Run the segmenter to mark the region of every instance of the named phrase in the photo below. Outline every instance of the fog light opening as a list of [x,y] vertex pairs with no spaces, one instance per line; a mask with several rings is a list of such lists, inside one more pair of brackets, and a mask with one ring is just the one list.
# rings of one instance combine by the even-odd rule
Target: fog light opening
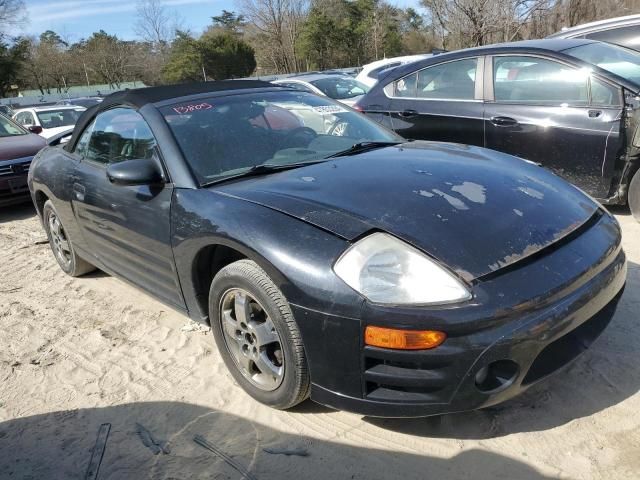
[[500,360],[491,363],[483,367],[476,373],[475,380],[476,385],[479,390],[485,393],[495,393],[505,389],[512,385],[518,376],[520,370],[518,364],[510,360]]

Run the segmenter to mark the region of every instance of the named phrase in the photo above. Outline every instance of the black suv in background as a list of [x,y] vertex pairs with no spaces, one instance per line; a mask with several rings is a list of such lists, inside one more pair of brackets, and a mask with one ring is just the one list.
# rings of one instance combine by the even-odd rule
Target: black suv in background
[[640,53],[610,44],[581,39],[549,39],[494,45],[447,53],[399,67],[386,74],[357,104],[356,108],[408,139],[441,141],[482,146],[536,162],[560,175],[606,204],[629,204],[634,215],[640,220],[640,105],[637,94],[640,90]]
[[601,41],[610,43],[640,51],[640,15],[631,15],[588,23],[568,28],[549,36],[548,38],[580,38]]

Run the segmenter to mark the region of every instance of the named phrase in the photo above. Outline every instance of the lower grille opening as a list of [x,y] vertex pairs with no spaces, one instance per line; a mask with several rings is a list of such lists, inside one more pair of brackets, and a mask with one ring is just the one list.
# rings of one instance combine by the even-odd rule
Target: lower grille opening
[[368,398],[383,401],[428,402],[438,402],[448,385],[446,369],[438,366],[429,368],[428,362],[414,361],[383,360],[378,358],[365,357],[365,369],[364,373],[365,385],[365,394]]
[[535,359],[522,383],[524,385],[530,384],[547,376],[569,363],[591,346],[604,330],[610,322],[620,294],[613,301],[590,319],[572,331],[545,347]]

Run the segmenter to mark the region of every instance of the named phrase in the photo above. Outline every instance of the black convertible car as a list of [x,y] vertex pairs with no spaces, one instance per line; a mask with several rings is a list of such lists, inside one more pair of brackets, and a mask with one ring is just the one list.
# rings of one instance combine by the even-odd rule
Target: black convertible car
[[493,45],[445,53],[395,69],[382,78],[358,103],[358,108],[377,121],[409,139],[448,141],[482,146],[537,162],[573,183],[605,204],[629,204],[636,219],[640,220],[640,76],[640,53],[610,44],[582,39],[548,39]]
[[421,416],[483,407],[508,399],[574,359],[594,341],[610,322],[626,281],[626,263],[618,224],[603,208],[567,182],[529,162],[478,147],[443,143],[407,142],[363,116],[327,98],[255,81],[230,81],[126,91],[112,95],[85,113],[66,147],[48,147],[33,160],[28,182],[59,267],[72,276],[81,275],[96,267],[123,278],[198,321],[210,322],[220,353],[238,383],[255,399],[277,408],[289,408],[308,397],[332,407],[378,416]]

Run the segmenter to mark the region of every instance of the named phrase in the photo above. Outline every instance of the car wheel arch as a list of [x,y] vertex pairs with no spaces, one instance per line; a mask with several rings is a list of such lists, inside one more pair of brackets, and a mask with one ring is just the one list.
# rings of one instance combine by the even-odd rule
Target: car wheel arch
[[201,318],[206,318],[209,322],[208,301],[209,289],[216,274],[226,266],[239,260],[245,259],[252,260],[269,275],[275,284],[282,288],[282,285],[288,283],[285,276],[270,262],[257,252],[245,246],[232,242],[216,241],[203,246],[193,257],[191,269],[191,281],[193,293]]
[[35,205],[38,213],[42,218],[43,208],[44,210],[44,205],[49,198],[49,196],[41,190],[37,190],[34,195],[35,199]]

